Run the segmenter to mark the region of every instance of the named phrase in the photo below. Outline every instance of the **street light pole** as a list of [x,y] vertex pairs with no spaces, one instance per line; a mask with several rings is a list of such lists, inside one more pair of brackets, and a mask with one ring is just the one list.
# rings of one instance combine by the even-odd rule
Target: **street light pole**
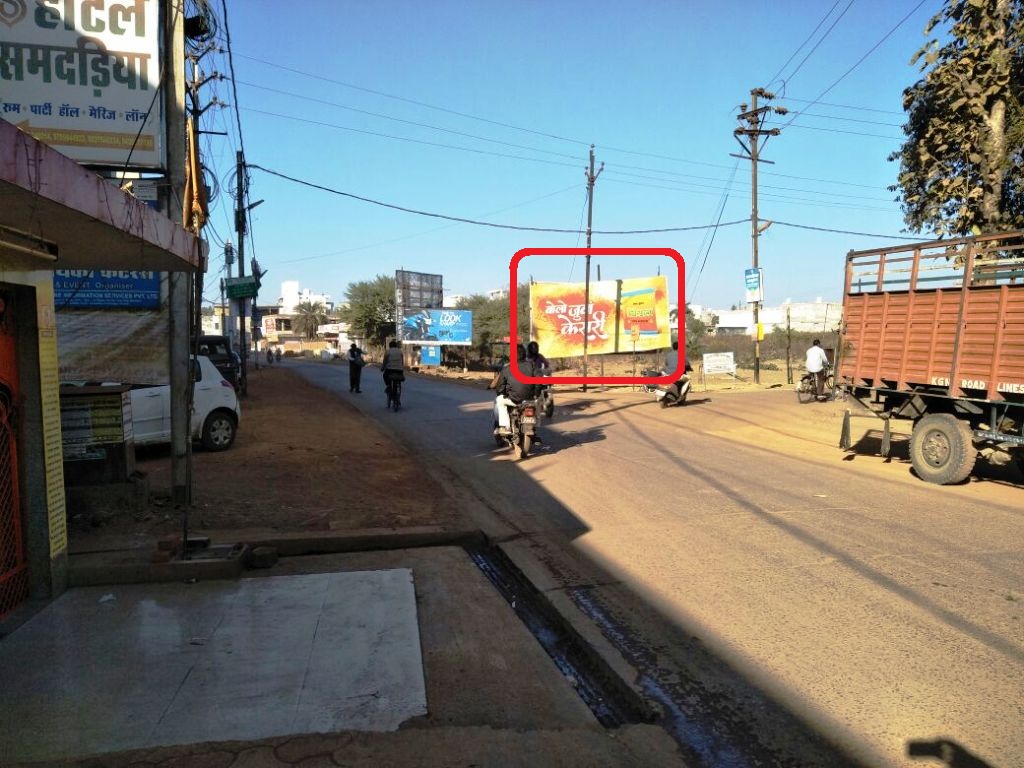
[[594,145],[591,145],[589,153],[589,168],[585,171],[587,178],[587,194],[588,208],[586,238],[585,275],[585,290],[583,314],[584,318],[583,339],[583,372],[584,382],[581,390],[587,392],[588,356],[588,340],[590,329],[590,273],[593,206],[593,197],[594,185],[604,166],[603,162],[595,174],[595,158]]

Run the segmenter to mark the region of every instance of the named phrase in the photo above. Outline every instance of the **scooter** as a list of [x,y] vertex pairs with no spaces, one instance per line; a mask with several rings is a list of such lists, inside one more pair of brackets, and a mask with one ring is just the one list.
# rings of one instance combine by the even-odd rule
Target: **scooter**
[[[685,405],[686,400],[692,384],[689,375],[685,375],[674,384],[667,386],[648,384],[641,385],[642,391],[655,394],[657,400],[662,408]],[[657,377],[664,376],[667,372],[653,369],[643,370],[644,377]],[[685,371],[691,371],[693,367],[687,366]]]
[[516,404],[506,399],[504,402],[509,414],[510,428],[496,428],[494,435],[496,444],[512,448],[515,458],[519,460],[527,458],[536,439],[537,433],[537,426],[540,420],[541,404],[538,399],[529,399]]

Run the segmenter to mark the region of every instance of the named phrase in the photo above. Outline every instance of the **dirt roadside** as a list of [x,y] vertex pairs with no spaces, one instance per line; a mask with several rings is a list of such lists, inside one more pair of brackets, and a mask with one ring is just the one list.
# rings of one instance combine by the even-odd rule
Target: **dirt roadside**
[[[230,531],[239,536],[279,533],[343,532],[431,527],[444,531],[465,530],[470,524],[450,500],[445,489],[420,468],[418,461],[347,402],[311,384],[283,364],[250,371],[247,397],[242,402],[242,419],[236,443],[227,452],[209,453],[196,446],[193,458],[193,507],[189,510],[190,532]],[[171,505],[170,449],[164,446],[137,451],[137,470],[144,474],[149,488],[149,504],[134,513],[115,509],[78,510],[69,508],[69,536],[72,553],[138,546],[181,531],[182,510]],[[754,386],[747,371],[736,380],[722,375],[695,384],[695,392],[739,390],[784,386],[785,371],[762,371],[762,383]],[[429,375],[471,387],[484,389],[494,374],[441,369]],[[348,377],[347,367],[339,363],[324,363],[335,369],[338,377]],[[363,398],[378,395],[372,386],[364,389]]]
[[[306,382],[301,376],[281,365],[251,371],[247,397],[242,401],[242,419],[236,442],[227,452],[209,453],[196,446],[193,458],[193,506],[190,511],[190,532],[229,531],[246,534],[329,532],[433,526],[444,531],[464,528],[455,506],[446,502],[445,490],[420,469],[418,462],[350,404]],[[87,512],[69,508],[69,536],[72,552],[121,548],[180,533],[182,511],[171,504],[170,452],[166,446],[137,451],[137,470],[144,474],[149,487],[149,505],[136,512],[103,509]],[[338,365],[337,376],[347,376],[347,368]],[[374,396],[367,388],[364,398]]]

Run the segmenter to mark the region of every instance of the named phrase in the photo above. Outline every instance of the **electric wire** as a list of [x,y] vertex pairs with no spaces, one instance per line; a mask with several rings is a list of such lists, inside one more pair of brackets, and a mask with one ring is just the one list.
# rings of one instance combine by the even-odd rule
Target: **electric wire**
[[[522,131],[533,135],[565,141],[589,147],[590,142],[535,130],[434,105],[337,80],[242,54],[236,54],[240,57],[302,76],[373,94],[496,126]],[[620,153],[693,165],[729,170],[730,166],[725,164],[702,161],[602,144],[602,152]],[[343,109],[440,131],[464,135],[457,131],[388,115],[357,109],[333,102],[325,102]],[[843,180],[814,179],[767,171],[763,174],[846,186],[872,187]],[[261,114],[302,122],[353,131],[360,130],[267,111]],[[414,142],[423,141],[365,130],[368,135],[397,140]],[[559,155],[560,153],[535,147],[524,148],[534,152]],[[472,134],[463,134],[477,139],[497,143],[507,143]],[[301,98],[313,98],[292,92],[280,90],[276,92]],[[454,149],[465,149],[452,145],[439,145]],[[243,81],[238,83],[263,88]],[[562,154],[561,156],[575,158],[576,156]],[[260,112],[247,107],[247,111]],[[466,150],[480,153],[480,150]]]
[[[820,93],[809,105],[813,106],[858,67],[929,0],[920,0],[917,4],[859,59],[837,79]],[[788,128],[798,116],[795,116],[783,127]]]
[[576,168],[577,164],[491,151],[412,138],[355,128],[348,126],[296,117],[247,107],[246,111],[319,126],[337,129],[359,134],[423,145],[483,155],[513,159],[558,166]]
[[776,81],[792,60],[796,57],[806,44],[810,41],[825,22],[831,15],[842,0],[837,0],[821,19],[812,31],[790,56],[768,82],[768,88]]
[[459,136],[509,147],[546,154],[576,160],[585,160],[580,156],[513,143],[421,122],[391,116],[384,114],[356,108],[327,100],[249,83],[241,80],[238,84],[313,102],[364,115]]
[[[311,188],[316,189],[340,196],[407,213],[480,226],[506,230],[574,234],[579,233],[580,229],[574,229],[543,227],[532,227],[494,223],[415,209],[384,202],[346,192],[296,178],[255,164],[247,167]],[[592,230],[592,234],[615,235],[648,234],[700,230],[709,228],[715,225],[704,225],[628,230]],[[750,219],[742,219],[720,225],[729,226],[746,222]]]
[[590,147],[591,142],[574,139],[482,117],[459,111],[400,96],[307,72],[257,58],[239,54],[239,56],[262,64],[359,91],[449,114],[460,117],[514,130],[521,131],[544,137]]
[[838,23],[854,4],[855,0],[849,0],[847,5],[836,18],[807,54],[790,74],[786,80],[787,82],[792,79],[829,35]]
[[[441,226],[385,240],[323,254],[296,258],[275,262],[279,264],[288,264],[321,259],[369,249],[407,240],[460,226],[459,222]],[[571,190],[576,189],[577,185],[574,185],[510,206],[483,214],[487,216],[505,212],[526,206],[562,194]]]

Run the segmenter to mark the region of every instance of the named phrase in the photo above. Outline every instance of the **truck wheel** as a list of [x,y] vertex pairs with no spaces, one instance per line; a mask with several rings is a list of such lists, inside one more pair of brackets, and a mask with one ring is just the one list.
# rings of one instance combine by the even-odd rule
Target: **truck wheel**
[[914,427],[910,443],[910,455],[914,469],[923,480],[938,484],[954,484],[962,481],[972,472],[977,454],[973,441],[973,434],[969,424],[949,414],[930,414],[921,418]]

